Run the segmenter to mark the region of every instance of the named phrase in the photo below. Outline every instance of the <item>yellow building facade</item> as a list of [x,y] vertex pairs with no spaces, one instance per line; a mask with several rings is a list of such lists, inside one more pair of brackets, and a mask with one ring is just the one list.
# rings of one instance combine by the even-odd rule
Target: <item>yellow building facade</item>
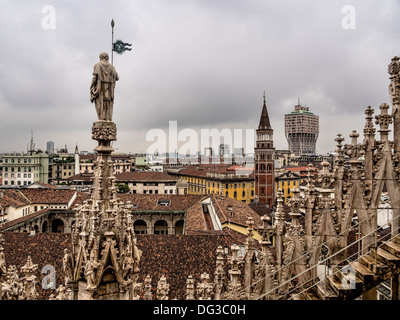
[[284,172],[276,176],[275,180],[276,192],[277,193],[279,189],[281,189],[283,193],[284,204],[285,202],[286,204],[288,199],[293,198],[293,190],[297,188],[298,189],[300,189],[300,184],[302,183],[303,179],[301,176],[294,172],[286,171],[284,171]]
[[195,167],[182,169],[178,172],[169,172],[169,174],[176,175],[185,179],[188,183],[188,194],[215,194],[234,199],[248,203],[254,202],[255,194],[253,170],[251,169],[249,174],[237,171],[228,166],[220,167]]

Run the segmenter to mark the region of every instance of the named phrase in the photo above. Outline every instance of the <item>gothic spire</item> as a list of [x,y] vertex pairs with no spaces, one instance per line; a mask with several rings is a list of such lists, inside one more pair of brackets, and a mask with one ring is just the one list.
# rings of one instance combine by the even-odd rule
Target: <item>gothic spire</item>
[[264,101],[261,115],[258,129],[265,130],[272,130],[268,114],[266,105],[265,92],[264,93]]

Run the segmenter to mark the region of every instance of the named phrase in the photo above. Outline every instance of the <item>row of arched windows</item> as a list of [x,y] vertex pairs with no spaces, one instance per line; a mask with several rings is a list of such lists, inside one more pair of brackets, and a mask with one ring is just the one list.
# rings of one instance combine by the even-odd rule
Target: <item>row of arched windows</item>
[[[168,235],[168,223],[164,220],[157,220],[154,224],[154,234],[159,235]],[[136,234],[147,234],[148,232],[148,226],[145,220],[136,220],[133,225],[134,225],[134,230]],[[184,222],[183,220],[178,220],[175,224],[175,235],[179,235],[183,234],[183,230]]]
[[[44,221],[41,227],[35,224],[32,231],[36,233],[42,232],[43,233],[49,232],[56,233],[65,233],[65,227],[64,222],[60,219],[56,219],[51,222],[50,228],[47,221]],[[159,235],[168,235],[169,231],[168,223],[164,220],[158,220],[153,224],[154,230],[154,234]],[[148,226],[145,220],[136,220],[134,223],[134,230],[136,234],[148,234]],[[177,220],[174,226],[175,231],[175,235],[183,235],[184,220]],[[29,232],[26,228],[23,232]]]

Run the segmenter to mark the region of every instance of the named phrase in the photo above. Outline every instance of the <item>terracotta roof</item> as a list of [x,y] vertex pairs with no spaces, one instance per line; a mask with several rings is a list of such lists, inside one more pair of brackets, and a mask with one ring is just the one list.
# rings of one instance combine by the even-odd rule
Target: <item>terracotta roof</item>
[[45,233],[39,233],[31,237],[27,232],[19,233],[14,233],[4,232],[2,234],[5,241],[4,246],[4,251],[6,263],[7,266],[14,265],[17,267],[19,276],[22,277],[23,275],[20,271],[20,269],[26,262],[29,255],[32,259],[32,263],[39,265],[35,273],[37,282],[36,287],[40,300],[46,300],[52,294],[57,295],[54,289],[43,289],[42,285],[42,281],[45,275],[41,273],[44,266],[52,266],[55,268],[56,276],[56,287],[64,283],[63,269],[62,265],[63,263],[64,249],[67,248],[72,250],[71,239],[71,235],[58,233],[57,234]]
[[116,181],[160,181],[158,182],[165,181],[177,181],[177,178],[171,175],[167,174],[163,172],[156,172],[144,171],[142,172],[124,172],[116,175]]
[[[203,195],[194,195],[160,194],[135,194],[121,193],[117,195],[124,203],[131,202],[131,204],[136,206],[131,210],[136,211],[183,211],[188,209],[196,203],[201,201],[205,196]],[[169,200],[169,205],[160,205],[159,202],[164,200]]]
[[[241,175],[248,174],[248,178],[254,177],[254,168],[245,167],[237,165],[227,164],[201,164],[194,166],[190,166],[180,170],[177,174],[181,176],[187,176],[212,179],[216,179],[218,178],[207,177],[207,173],[226,174],[234,174],[232,175],[239,174]],[[237,179],[243,179],[243,177],[237,177]]]
[[40,189],[24,189],[19,191],[32,203],[55,204],[67,204],[71,199],[75,192],[76,191],[70,190],[48,189],[44,189],[38,188]]
[[180,170],[178,174],[181,175],[188,176],[205,178],[207,174],[207,172],[204,168],[194,167],[196,166],[192,166],[190,167],[185,168],[181,170]]
[[0,193],[2,195],[0,198],[0,205],[4,207],[11,206],[15,207],[19,207],[30,203],[28,199],[17,189],[4,189],[6,190],[1,190]]
[[194,205],[187,210],[186,223],[185,228],[186,234],[191,235],[200,234],[204,234],[204,232],[208,230],[207,229],[205,220],[201,201],[197,201]]
[[[175,236],[147,235],[137,235],[138,248],[143,252],[139,266],[140,270],[137,282],[143,282],[147,275],[152,276],[153,299],[156,299],[157,283],[161,276],[165,275],[170,286],[169,299],[184,299],[187,276],[192,275],[197,283],[200,279],[200,274],[206,272],[210,274],[210,280],[213,281],[216,262],[216,250],[218,246],[230,247],[238,242],[231,235],[221,234],[219,235]],[[6,232],[2,234],[5,241],[4,248],[5,257],[7,266],[13,265],[17,267],[21,278],[20,268],[26,263],[27,257],[31,256],[33,264],[38,264],[38,268],[35,273],[37,282],[36,286],[40,300],[47,300],[51,293],[57,295],[54,289],[43,289],[41,282],[44,276],[41,272],[44,266],[54,266],[56,274],[56,288],[64,282],[62,263],[65,248],[72,250],[71,234],[59,234],[41,233],[31,236],[26,233],[10,233]]]
[[251,208],[260,216],[268,215],[270,218],[272,215],[273,209],[259,202],[254,202],[247,205]]
[[74,181],[91,181],[92,176],[93,178],[93,173],[79,173],[81,174],[74,175],[70,177],[69,177],[65,180]]
[[42,215],[48,214],[48,213],[53,210],[49,209],[42,209],[44,210],[40,210],[28,215],[0,224],[0,232],[14,226],[31,219],[39,216]]
[[207,235],[185,236],[138,235],[138,248],[143,251],[139,266],[140,270],[138,280],[138,282],[144,282],[145,277],[149,274],[152,278],[153,299],[156,299],[156,295],[157,283],[162,275],[165,275],[170,286],[170,290],[168,295],[170,300],[175,299],[181,300],[185,298],[187,276],[192,275],[195,280],[195,287],[200,279],[201,273],[207,272],[210,276],[210,281],[213,281],[216,262],[216,250],[218,246],[229,247],[237,242],[233,237],[226,235]]
[[29,185],[22,187],[24,189],[34,188],[34,187],[38,188],[55,189],[57,188],[57,186],[50,184],[40,182],[36,182],[34,183],[33,183]]
[[254,221],[254,228],[258,228],[262,223],[260,216],[247,204],[243,202],[238,200],[225,197],[223,198],[220,196],[213,194],[211,196],[214,207],[222,224],[230,222],[239,225],[246,227],[248,226],[247,221],[249,217],[252,217]]

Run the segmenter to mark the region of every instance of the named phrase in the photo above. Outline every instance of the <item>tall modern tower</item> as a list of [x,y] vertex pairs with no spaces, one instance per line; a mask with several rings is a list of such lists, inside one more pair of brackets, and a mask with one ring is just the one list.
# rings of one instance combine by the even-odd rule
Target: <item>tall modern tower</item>
[[264,92],[264,102],[258,128],[256,132],[255,163],[255,192],[258,198],[258,201],[272,207],[275,201],[275,186],[274,163],[274,157],[275,149],[273,145],[273,130],[271,127],[266,105],[265,94]]
[[285,135],[288,142],[288,149],[297,156],[304,154],[311,155],[316,155],[316,144],[319,133],[319,116],[315,115],[311,112],[310,112],[308,107],[302,107],[299,103],[292,112],[285,115]]
[[52,141],[48,141],[47,143],[47,147],[46,149],[48,154],[50,155],[54,153],[54,142]]

